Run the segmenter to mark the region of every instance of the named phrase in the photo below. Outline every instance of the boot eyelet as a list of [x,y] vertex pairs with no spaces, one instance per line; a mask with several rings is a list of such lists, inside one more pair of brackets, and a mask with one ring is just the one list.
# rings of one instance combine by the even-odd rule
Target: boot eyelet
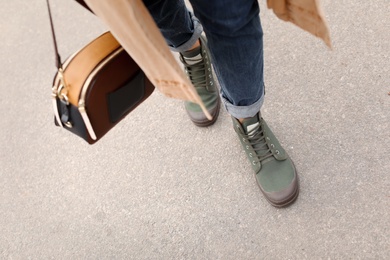
[[249,146],[247,145],[246,144],[246,149],[249,150]]
[[249,153],[249,157],[253,158],[251,157],[253,157],[252,153]]
[[280,153],[278,150],[274,151],[277,152],[275,153],[279,155]]
[[273,144],[269,145],[273,148],[276,146]]
[[256,165],[256,162],[254,161],[251,162],[253,163],[251,164]]

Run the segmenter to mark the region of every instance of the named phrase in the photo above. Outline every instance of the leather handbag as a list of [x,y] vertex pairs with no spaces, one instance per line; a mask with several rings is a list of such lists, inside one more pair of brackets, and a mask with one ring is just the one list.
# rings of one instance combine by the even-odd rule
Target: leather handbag
[[57,72],[53,81],[52,96],[55,119],[55,124],[86,140],[89,144],[93,144],[100,139],[111,129],[151,95],[155,88],[140,68],[116,40],[110,32],[105,33],[95,39],[72,55],[62,63],[58,51],[49,1],[47,0],[50,21],[56,57]]

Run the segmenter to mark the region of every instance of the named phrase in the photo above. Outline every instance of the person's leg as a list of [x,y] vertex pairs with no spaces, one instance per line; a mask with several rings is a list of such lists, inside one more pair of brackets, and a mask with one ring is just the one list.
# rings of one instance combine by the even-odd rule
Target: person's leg
[[146,7],[152,16],[171,49],[178,52],[188,51],[198,40],[203,30],[202,26],[196,18],[192,16],[187,9],[183,0],[143,0]]
[[232,117],[233,124],[249,160],[256,174],[257,183],[268,201],[276,207],[286,206],[294,201],[298,194],[298,178],[293,163],[261,116],[259,111],[262,105],[264,96],[263,69],[263,44],[262,39],[263,35],[259,15],[259,8],[257,0],[226,0],[222,1],[214,0],[191,0],[195,15],[199,18],[206,34],[215,69],[221,86],[222,97],[226,108]]
[[227,1],[199,0],[191,0],[195,15],[201,22],[207,37],[209,46],[217,76],[222,89],[222,96],[227,110],[233,117],[240,118],[252,117],[259,111],[262,104],[264,96],[263,77],[263,34],[259,16],[259,8],[257,0],[244,0],[240,1],[232,0]]
[[184,65],[186,73],[193,84],[206,107],[213,118],[212,122],[208,120],[202,111],[199,105],[191,102],[185,102],[185,106],[187,113],[194,124],[198,126],[209,126],[215,122],[219,113],[220,101],[214,78],[212,74],[212,69],[207,47],[206,40],[201,35],[203,29],[197,18],[188,11],[183,0],[144,0],[144,3],[163,35],[172,51],[180,52],[180,59]]

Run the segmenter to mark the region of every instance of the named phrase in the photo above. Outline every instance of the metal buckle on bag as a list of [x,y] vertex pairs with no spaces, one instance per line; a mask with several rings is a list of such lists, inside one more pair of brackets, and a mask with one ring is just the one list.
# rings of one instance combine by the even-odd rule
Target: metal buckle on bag
[[58,71],[59,76],[60,84],[57,90],[57,97],[61,99],[63,101],[65,101],[66,105],[69,105],[69,101],[67,96],[68,92],[66,83],[64,78],[63,71],[61,68]]
[[[63,124],[60,116],[58,110],[57,98],[66,106],[70,105],[69,104],[69,100],[67,94],[68,92],[66,83],[64,77],[62,68],[59,68],[58,71],[59,82],[59,86],[57,89],[57,85],[55,81],[55,85],[52,88],[53,107],[54,111],[56,120],[59,125],[59,126],[63,127]],[[69,128],[72,128],[73,126],[71,122],[67,120],[67,121],[63,123]]]
[[58,90],[57,86],[57,82],[55,81],[53,86],[52,89],[52,103],[55,116],[56,121],[59,126],[62,127],[63,127],[58,110],[57,99],[58,95],[57,94]]

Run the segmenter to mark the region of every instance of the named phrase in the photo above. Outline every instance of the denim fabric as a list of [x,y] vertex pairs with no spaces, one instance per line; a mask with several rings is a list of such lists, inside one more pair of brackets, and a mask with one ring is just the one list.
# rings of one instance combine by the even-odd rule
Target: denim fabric
[[221,95],[228,113],[237,118],[245,118],[254,116],[261,108],[264,97],[263,68],[263,34],[259,14],[259,8],[257,0],[190,0],[196,17],[189,13],[183,0],[143,0],[146,6],[160,29],[168,44],[173,50],[181,52],[187,49],[195,43],[203,28],[208,40],[208,45],[217,77],[221,87]]

